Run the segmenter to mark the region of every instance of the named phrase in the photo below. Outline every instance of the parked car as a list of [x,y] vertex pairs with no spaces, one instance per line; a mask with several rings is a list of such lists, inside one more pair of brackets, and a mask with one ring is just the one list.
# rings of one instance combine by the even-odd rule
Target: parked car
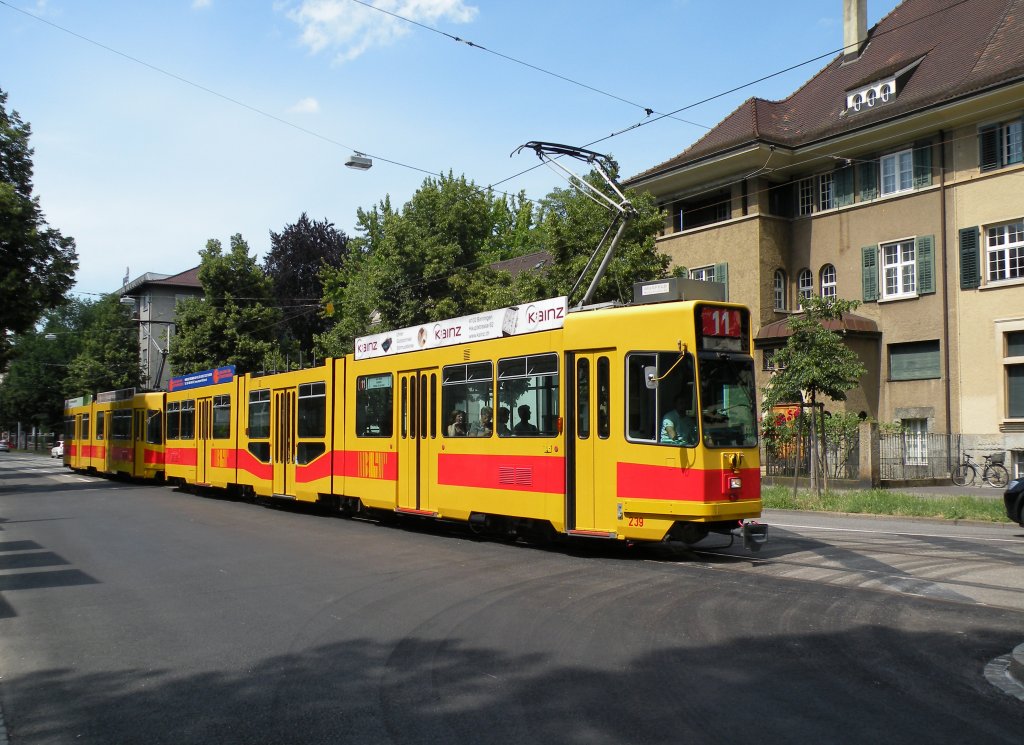
[[0,439],[0,452],[10,452],[10,446],[9,442],[5,439]]
[[52,447],[51,452],[51,458],[63,458],[64,452],[64,445],[63,441],[58,441],[56,445]]
[[1004,502],[1007,516],[1013,521],[1024,527],[1024,478],[1020,478],[1009,482],[1007,489],[1004,493]]

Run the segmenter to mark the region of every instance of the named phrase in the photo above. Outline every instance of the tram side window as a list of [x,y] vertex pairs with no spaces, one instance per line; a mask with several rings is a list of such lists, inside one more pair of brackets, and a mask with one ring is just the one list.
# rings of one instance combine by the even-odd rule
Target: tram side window
[[298,437],[323,438],[326,432],[326,387],[325,382],[312,383],[299,385],[298,390]]
[[[298,385],[297,428],[297,433],[300,440],[296,447],[296,462],[301,465],[309,463],[324,453],[327,448],[322,440],[326,435],[326,385],[324,381]],[[317,438],[317,441],[302,441],[302,438]]]
[[391,437],[393,430],[393,378],[391,373],[356,377],[356,411],[355,415],[356,435],[360,437]]
[[180,423],[181,421],[180,402],[168,402],[166,407],[167,415],[167,439],[172,440],[179,439],[180,435]]
[[118,410],[111,413],[111,438],[121,440],[130,440],[132,436],[132,422],[133,414],[132,410]]
[[540,354],[498,360],[498,410],[496,418],[496,427],[500,436],[553,436],[557,434],[559,417],[558,380],[558,358],[556,354]]
[[187,400],[181,402],[181,424],[180,435],[181,439],[193,439],[195,435],[195,400]]
[[159,410],[149,409],[146,413],[146,442],[150,444],[162,444],[163,439],[162,412]]
[[226,439],[230,437],[231,427],[231,399],[230,395],[218,395],[213,397],[212,416],[212,437],[215,439]]
[[[446,437],[466,436],[489,437],[493,431],[493,363],[489,361],[447,366],[442,369],[442,410],[445,414],[443,432]],[[461,414],[461,422],[457,419]]]
[[[270,389],[265,389],[250,391],[248,406],[248,422],[247,435],[250,440],[267,440],[270,436]],[[261,462],[270,462],[270,441],[260,442],[249,441],[248,446],[249,452]]]
[[86,441],[90,439],[90,414],[83,414],[81,418],[80,427],[80,439]]
[[103,440],[105,436],[105,411],[98,411],[96,419],[96,440]]
[[64,435],[65,441],[74,441],[76,438],[75,425],[75,421],[74,417],[67,417],[64,421]]
[[633,353],[627,356],[627,434],[630,441],[657,443],[668,445],[694,447],[699,443],[697,425],[698,410],[693,357],[686,353],[674,352]]

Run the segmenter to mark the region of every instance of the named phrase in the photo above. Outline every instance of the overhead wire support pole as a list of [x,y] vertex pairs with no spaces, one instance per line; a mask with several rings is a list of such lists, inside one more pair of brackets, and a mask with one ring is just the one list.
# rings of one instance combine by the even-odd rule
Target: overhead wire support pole
[[[574,295],[612,231],[615,230],[615,235],[605,252],[601,262],[585,294],[576,307],[582,307],[590,303],[598,284],[603,277],[629,222],[637,213],[611,174],[618,167],[609,156],[582,148],[549,142],[531,141],[514,150],[513,155],[525,149],[532,149],[541,161],[556,171],[561,171],[567,181],[596,203],[613,213],[613,218],[570,293],[570,298]],[[562,156],[571,157],[589,164],[597,171],[614,193],[615,199],[558,163],[556,158]]]

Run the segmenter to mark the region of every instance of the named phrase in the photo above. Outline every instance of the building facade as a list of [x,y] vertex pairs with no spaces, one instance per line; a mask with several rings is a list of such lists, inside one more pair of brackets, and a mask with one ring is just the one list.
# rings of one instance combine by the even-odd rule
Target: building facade
[[844,0],[844,52],[784,101],[748,100],[683,153],[628,180],[627,186],[654,194],[668,215],[658,246],[693,277],[727,282],[730,299],[750,305],[762,328],[757,344],[766,376],[773,348],[784,342],[776,323],[799,311],[801,298],[810,294],[861,300],[849,338],[869,370],[845,406],[885,422],[900,421],[907,431],[961,433],[966,448],[1009,451],[1008,467],[1024,469],[1024,45],[1024,0],[906,0],[870,30],[866,28],[866,0]]
[[203,290],[198,278],[199,267],[173,275],[147,273],[125,284],[119,292],[123,302],[134,303],[133,318],[139,323],[139,346],[144,385],[148,390],[165,390],[171,376],[167,360],[175,333],[176,306],[178,302],[191,297],[203,297]]

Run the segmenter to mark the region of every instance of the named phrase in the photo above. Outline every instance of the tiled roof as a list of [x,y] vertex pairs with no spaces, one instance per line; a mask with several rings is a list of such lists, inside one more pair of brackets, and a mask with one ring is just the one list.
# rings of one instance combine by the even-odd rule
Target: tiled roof
[[198,278],[199,266],[190,269],[154,282],[153,284],[176,285],[174,286],[193,287],[200,288],[202,285]]
[[[990,86],[1024,78],[1024,0],[905,0],[868,32],[868,41],[858,59],[845,63],[841,53],[795,93],[780,101],[749,98],[703,137],[679,155],[630,179],[635,180],[756,141],[794,147],[959,98]],[[901,71],[913,65],[893,101],[860,112],[846,111],[846,92]]]
[[508,272],[513,277],[527,271],[539,271],[552,265],[552,255],[545,251],[539,251],[510,259],[489,264],[489,268],[495,271],[503,271]]
[[[821,324],[824,328],[849,334],[875,336],[879,334],[879,330],[875,321],[852,313],[844,313],[841,320],[829,319],[824,320]],[[764,325],[757,333],[756,342],[767,342],[771,340],[782,340],[792,335],[790,317]]]

